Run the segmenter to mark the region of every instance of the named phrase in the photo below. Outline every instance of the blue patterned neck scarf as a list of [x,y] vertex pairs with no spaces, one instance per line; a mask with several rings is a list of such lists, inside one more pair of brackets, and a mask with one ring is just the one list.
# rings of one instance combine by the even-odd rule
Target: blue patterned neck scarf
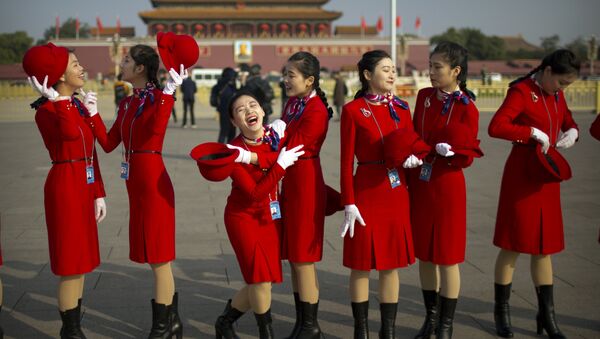
[[399,122],[400,119],[395,110],[394,105],[398,106],[404,110],[408,110],[408,104],[396,96],[390,93],[384,95],[380,94],[374,94],[368,93],[363,96],[368,100],[374,102],[384,103],[388,105],[389,112],[392,119]]

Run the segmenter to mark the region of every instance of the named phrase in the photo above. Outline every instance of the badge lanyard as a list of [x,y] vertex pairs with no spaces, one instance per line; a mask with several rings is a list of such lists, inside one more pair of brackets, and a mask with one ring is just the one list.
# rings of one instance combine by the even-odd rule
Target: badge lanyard
[[131,98],[126,104],[125,107],[125,112],[121,120],[120,129],[120,133],[122,141],[121,147],[123,160],[121,163],[120,172],[120,177],[125,180],[129,180],[131,149],[132,139],[133,125],[138,115],[134,116],[130,125],[129,134],[129,150],[127,153],[127,149],[125,146],[125,140],[123,140],[123,125],[128,114],[130,106],[133,100],[134,96],[133,94]]
[[[279,188],[279,183],[277,182],[275,186],[275,195],[273,200],[270,193],[268,194],[269,200],[269,208],[272,219],[272,220],[276,220],[281,219],[281,212],[280,205],[278,200],[278,196],[277,192]],[[250,152],[245,140],[242,139],[244,148],[248,151]],[[265,175],[266,177],[266,173],[265,171]]]
[[[429,182],[431,178],[433,166],[437,157],[437,154],[434,154],[432,161],[430,162],[423,161],[419,175],[419,179],[426,182]],[[426,98],[423,112],[421,122],[421,136],[424,141],[425,139],[425,119],[426,113],[431,104],[432,97],[435,93],[434,91],[430,96]],[[452,100],[445,125],[448,125],[452,115],[454,104],[454,99],[452,95],[446,100]]]
[[[390,182],[392,189],[400,186],[401,184],[400,178],[398,172],[396,168],[386,168],[388,173],[388,178]],[[368,108],[371,113],[371,117],[373,117],[374,121],[379,132],[381,141],[383,146],[385,146],[384,139],[381,129],[370,105],[367,99],[364,97],[365,104],[366,103]],[[395,126],[396,131],[398,127],[397,120],[393,119]]]
[[558,138],[558,110],[556,102],[556,99],[554,102],[555,111],[557,119],[557,124],[556,129],[557,130],[553,129],[553,125],[550,110],[548,109],[544,94],[541,87],[537,82],[536,80],[536,84],[537,84],[540,91],[540,94],[542,98],[542,101],[546,110],[549,122],[550,129],[550,133],[549,137],[551,142],[553,136],[552,134],[554,131],[556,138],[554,139]]
[[85,142],[85,138],[82,130],[80,126],[78,124],[78,126],[83,143],[84,157],[86,176],[86,180],[87,184],[93,184],[95,181],[94,169],[93,164],[95,148],[95,138],[93,138],[93,146],[89,164],[88,165],[87,156],[87,151]]

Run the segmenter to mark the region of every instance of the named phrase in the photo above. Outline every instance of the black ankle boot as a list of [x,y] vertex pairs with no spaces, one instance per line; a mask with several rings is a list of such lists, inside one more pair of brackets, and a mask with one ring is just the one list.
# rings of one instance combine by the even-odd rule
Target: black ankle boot
[[61,318],[62,322],[62,326],[60,331],[60,335],[61,339],[85,339],[86,337],[81,329],[80,322],[80,310],[81,306],[78,302],[78,306],[72,309],[61,312],[59,311]]
[[271,313],[270,309],[263,314],[256,314],[255,312],[255,316],[259,329],[259,339],[274,339],[274,335],[272,325],[272,320]]
[[181,339],[183,330],[181,321],[178,314],[178,293],[175,293],[173,297],[171,305],[157,304],[153,298],[151,301],[153,315],[152,320],[152,327],[148,339],[161,338],[172,338],[174,335],[177,339]]
[[310,304],[309,302],[305,302],[301,301],[302,317],[302,321],[300,330],[296,338],[299,339],[319,339],[321,336],[321,330],[319,326],[317,318],[318,310],[318,301],[314,304]]
[[381,328],[379,332],[379,339],[391,339],[395,338],[395,322],[397,311],[397,303],[380,303],[381,321]]
[[225,308],[222,314],[218,318],[215,324],[216,339],[222,339],[220,338],[229,339],[239,339],[233,327],[233,323],[245,313],[236,309],[231,306],[231,299],[229,299]]
[[501,337],[508,338],[512,338],[514,335],[511,328],[510,310],[509,303],[509,299],[510,297],[512,284],[502,285],[495,283],[495,296],[494,317],[497,335]]
[[421,328],[415,337],[415,339],[430,339],[435,333],[437,326],[439,315],[438,309],[439,299],[439,292],[432,290],[422,290],[423,297],[426,310],[426,316],[424,320],[423,324]]
[[457,299],[453,299],[447,298],[440,296],[440,317],[436,339],[451,339],[453,331],[453,323]]
[[368,321],[368,317],[369,301],[364,302],[356,303],[352,302],[352,311],[354,319],[354,339],[369,339]]
[[293,329],[290,335],[284,339],[293,339],[297,338],[298,334],[300,331],[302,320],[302,310],[299,295],[298,293],[294,292],[293,295],[294,295],[294,299],[296,315],[296,321]]
[[567,339],[560,330],[556,322],[553,299],[553,285],[542,285],[536,288],[536,292],[538,300],[538,313],[536,318],[537,328],[537,334],[542,335],[544,330],[546,331],[550,339]]

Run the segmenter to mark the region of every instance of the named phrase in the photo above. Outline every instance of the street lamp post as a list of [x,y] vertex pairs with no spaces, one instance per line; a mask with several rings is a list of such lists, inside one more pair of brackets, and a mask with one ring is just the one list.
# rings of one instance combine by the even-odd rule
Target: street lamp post
[[391,1],[390,20],[390,33],[391,51],[391,55],[393,63],[396,67],[397,56],[396,55],[396,47],[397,43],[396,28],[395,21],[396,23],[396,0],[390,0]]

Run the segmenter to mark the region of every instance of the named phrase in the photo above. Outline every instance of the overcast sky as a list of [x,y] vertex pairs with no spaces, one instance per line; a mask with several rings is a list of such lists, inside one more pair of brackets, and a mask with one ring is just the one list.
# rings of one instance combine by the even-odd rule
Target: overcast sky
[[[566,43],[580,36],[587,39],[593,34],[600,38],[600,0],[410,0],[397,0],[397,14],[402,17],[402,25],[405,32],[410,33],[415,32],[414,22],[418,15],[422,22],[421,34],[427,37],[443,32],[449,27],[472,27],[481,29],[485,34],[502,36],[522,34],[529,42],[539,45],[540,38],[557,34],[561,37],[561,43]],[[152,8],[149,0],[0,0],[2,7],[0,11],[0,32],[11,32],[23,30],[36,39],[41,38],[45,29],[54,25],[56,15],[63,21],[69,17],[79,16],[81,22],[95,27],[95,17],[99,15],[104,26],[114,26],[118,15],[121,19],[122,26],[135,26],[137,36],[146,33],[145,26],[139,17],[138,12]],[[378,17],[383,15],[385,24],[389,25],[390,0],[332,0],[323,8],[343,12],[343,16],[333,23],[340,25],[359,25],[361,16],[365,17],[369,25],[375,25]],[[390,30],[386,29],[384,35]]]

